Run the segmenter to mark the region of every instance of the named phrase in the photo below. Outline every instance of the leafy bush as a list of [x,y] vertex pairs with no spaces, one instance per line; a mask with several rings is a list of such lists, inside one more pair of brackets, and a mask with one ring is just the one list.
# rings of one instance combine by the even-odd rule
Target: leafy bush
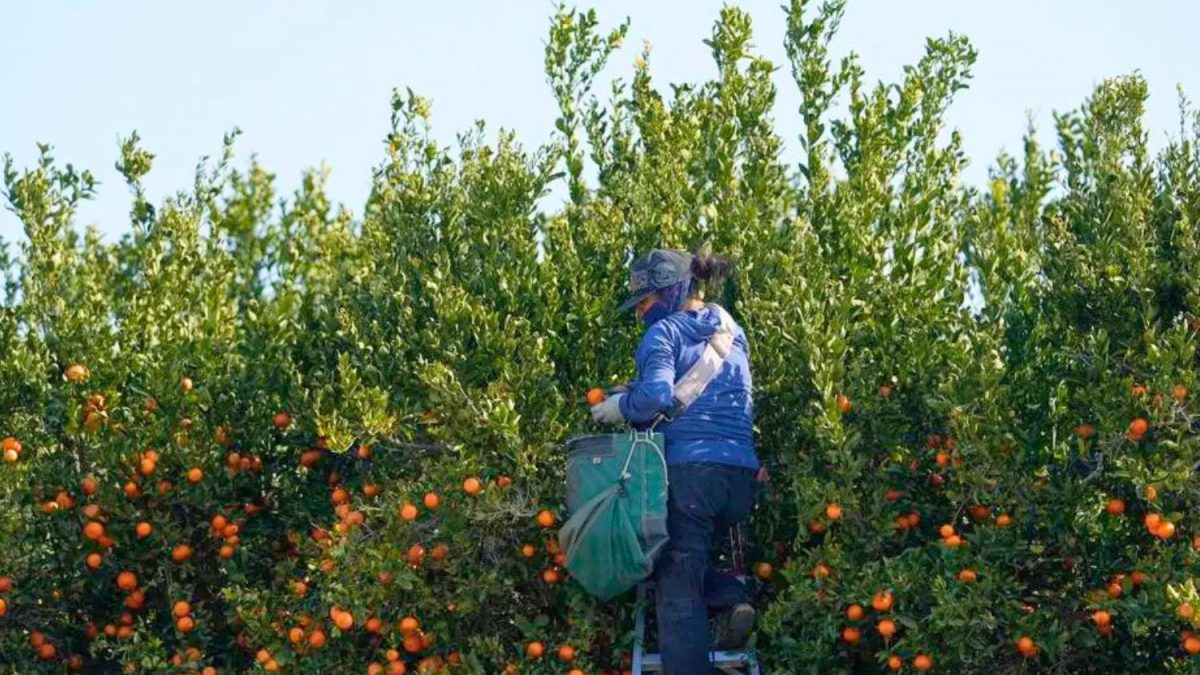
[[[1152,158],[1141,121],[1147,86],[1136,76],[1107,80],[1079,110],[1058,116],[1055,150],[1028,135],[1022,157],[1001,156],[984,187],[958,183],[966,159],[943,114],[969,79],[975,51],[958,35],[928,41],[925,56],[896,83],[871,85],[853,55],[834,63],[828,53],[844,4],[810,8],[796,0],[787,9],[787,56],[802,102],[801,164],[781,161],[784,142],[773,130],[775,65],[751,53],[748,15],[727,7],[710,36],[716,79],[663,91],[652,80],[647,52],[602,101],[593,84],[627,30],[602,31],[594,14],[560,11],[552,21],[545,66],[560,112],[555,138],[535,148],[474,128],[449,148],[430,139],[428,101],[397,91],[386,152],[360,217],[330,203],[316,172],[284,198],[265,168],[231,169],[233,134],[220,161],[199,167],[193,188],[152,206],[140,186],[154,159],[131,135],[117,163],[132,192],[129,233],[114,244],[72,226],[76,207],[95,193],[93,177],[50,157],[25,170],[6,161],[3,192],[27,233],[18,253],[5,251],[5,310],[0,316],[0,431],[7,457],[0,470],[0,662],[14,672],[354,671],[595,672],[623,669],[630,642],[632,603],[596,604],[563,576],[552,537],[562,513],[562,439],[589,430],[582,392],[629,376],[639,327],[614,309],[630,254],[652,246],[711,247],[737,259],[737,278],[711,292],[746,325],[752,346],[761,455],[773,471],[772,486],[753,519],[751,557],[764,614],[755,646],[772,672],[853,672],[929,666],[940,671],[1192,672],[1198,589],[1196,369],[1200,131],[1185,103],[1180,136]],[[562,182],[570,202],[548,211],[543,198]]]

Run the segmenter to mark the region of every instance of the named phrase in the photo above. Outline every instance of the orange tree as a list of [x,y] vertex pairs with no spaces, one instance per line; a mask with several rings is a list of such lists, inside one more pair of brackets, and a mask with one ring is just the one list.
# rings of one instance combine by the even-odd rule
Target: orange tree
[[[284,198],[264,168],[232,169],[233,134],[216,162],[200,165],[192,188],[152,205],[141,186],[154,158],[130,135],[117,163],[132,192],[129,233],[113,244],[73,226],[75,208],[95,192],[93,177],[43,153],[32,168],[4,164],[4,197],[26,230],[18,250],[3,249],[6,286],[0,322],[0,533],[0,664],[14,672],[621,672],[630,647],[631,602],[594,603],[564,575],[553,535],[562,519],[562,438],[588,431],[584,391],[629,377],[638,327],[613,309],[630,252],[653,246],[710,247],[737,259],[737,277],[709,294],[727,304],[751,334],[760,451],[774,479],[753,519],[751,556],[762,615],[754,647],[772,672],[947,671],[1193,672],[1196,663],[1197,465],[1193,394],[1196,385],[1198,136],[1188,105],[1178,138],[1151,157],[1141,121],[1147,86],[1136,76],[1106,81],[1079,110],[1058,116],[1053,150],[1029,133],[1021,157],[1000,156],[985,186],[959,184],[966,158],[944,112],[968,82],[975,53],[961,36],[934,39],[898,82],[871,84],[853,54],[835,62],[829,50],[845,7],[793,1],[781,17],[799,110],[776,111],[774,65],[753,53],[748,16],[725,8],[708,40],[716,70],[712,81],[662,89],[652,80],[647,50],[602,99],[594,84],[625,36],[625,25],[603,32],[594,13],[561,10],[552,20],[544,65],[559,111],[554,137],[534,148],[477,127],[447,148],[432,139],[428,100],[399,91],[371,196],[358,216],[330,202],[317,172]],[[800,116],[799,163],[786,161],[774,114]],[[550,209],[544,197],[561,184],[569,200]]]

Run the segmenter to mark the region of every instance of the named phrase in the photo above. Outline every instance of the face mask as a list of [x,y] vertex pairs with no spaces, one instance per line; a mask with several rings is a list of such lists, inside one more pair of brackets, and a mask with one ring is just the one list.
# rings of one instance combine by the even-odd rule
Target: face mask
[[646,326],[650,326],[665,318],[673,313],[673,308],[667,306],[665,300],[661,299],[653,305],[643,314],[642,319]]
[[660,299],[646,311],[642,318],[646,326],[650,326],[678,311],[682,306],[689,296],[693,288],[693,283],[690,278],[660,291]]

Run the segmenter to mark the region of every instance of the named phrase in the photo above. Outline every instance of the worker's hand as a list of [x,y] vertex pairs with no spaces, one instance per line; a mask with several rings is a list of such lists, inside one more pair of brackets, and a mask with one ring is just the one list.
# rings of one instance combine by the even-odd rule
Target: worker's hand
[[592,418],[596,423],[616,425],[625,422],[623,415],[620,408],[620,401],[625,394],[617,394],[607,398],[599,404],[591,407]]
[[770,479],[769,473],[766,467],[762,466],[759,470],[755,477],[755,481],[759,483],[764,484],[768,483]]

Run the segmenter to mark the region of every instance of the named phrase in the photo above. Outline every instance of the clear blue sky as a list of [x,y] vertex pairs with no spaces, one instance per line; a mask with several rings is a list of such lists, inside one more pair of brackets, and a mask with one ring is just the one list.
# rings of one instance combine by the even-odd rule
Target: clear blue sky
[[[157,159],[146,185],[155,201],[190,184],[198,158],[218,151],[223,133],[238,125],[245,132],[238,145],[239,166],[255,153],[287,192],[297,185],[303,168],[324,163],[331,169],[330,194],[358,213],[368,189],[371,169],[382,157],[391,88],[408,86],[433,99],[435,130],[447,141],[477,118],[515,130],[531,146],[549,135],[556,110],[542,72],[542,45],[554,4],[548,0],[358,0],[340,3],[294,0],[176,2],[75,0],[68,2],[5,2],[0,12],[0,151],[12,152],[20,165],[32,162],[37,140],[54,144],[58,158],[93,170],[102,182],[99,197],[80,212],[80,224],[97,223],[110,240],[127,229],[128,195],[115,169],[119,137],[136,128]],[[922,53],[924,38],[953,31],[968,35],[980,52],[975,81],[951,111],[951,122],[963,131],[972,166],[967,179],[979,182],[999,149],[1017,150],[1028,112],[1048,133],[1052,111],[1076,107],[1103,77],[1140,70],[1151,84],[1148,124],[1156,147],[1178,128],[1176,84],[1200,99],[1200,55],[1193,46],[1200,5],[1192,0],[974,0],[852,0],[835,49],[858,51],[871,79],[893,79]],[[653,45],[652,67],[658,82],[700,80],[713,74],[705,39],[722,4],[719,0],[595,0],[605,25],[632,18],[630,37],[607,76],[627,76],[645,38]],[[784,67],[781,0],[742,0],[736,3],[753,14],[759,51]],[[796,97],[785,66],[779,73],[778,130],[789,141],[797,135]],[[0,211],[0,237],[10,241],[23,235],[14,215]]]

